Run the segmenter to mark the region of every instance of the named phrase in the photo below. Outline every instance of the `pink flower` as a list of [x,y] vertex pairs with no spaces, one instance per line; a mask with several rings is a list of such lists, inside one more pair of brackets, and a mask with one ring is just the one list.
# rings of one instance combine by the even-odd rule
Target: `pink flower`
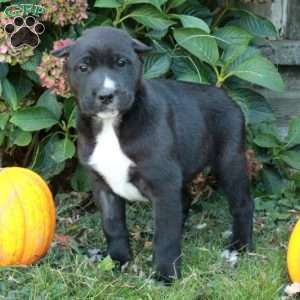
[[[43,53],[42,59],[40,65],[36,69],[37,74],[39,75],[42,86],[52,90],[56,94],[66,98],[68,98],[72,95],[68,83],[67,79],[63,70],[63,67],[65,62],[65,58],[58,58],[51,55],[47,53]],[[59,49],[73,43],[72,39],[61,40],[55,41],[53,46],[53,50]]]
[[63,26],[70,24],[76,24],[81,22],[82,20],[87,18],[87,12],[88,4],[86,0],[49,0],[51,1],[45,0],[41,0],[39,3],[47,8],[46,12],[43,16],[43,20],[51,22],[58,25]]
[[8,48],[5,44],[1,44],[3,45],[0,45],[0,53],[3,54],[7,53],[8,49]]

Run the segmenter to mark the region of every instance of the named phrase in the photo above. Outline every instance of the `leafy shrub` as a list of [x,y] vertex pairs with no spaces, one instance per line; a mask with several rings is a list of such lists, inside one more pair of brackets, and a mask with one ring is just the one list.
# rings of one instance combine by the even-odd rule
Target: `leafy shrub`
[[[255,150],[265,166],[262,173],[263,191],[274,185],[283,184],[287,179],[292,180],[300,169],[300,157],[297,147],[300,143],[300,120],[296,118],[291,119],[288,137],[281,138],[274,123],[275,119],[269,106],[262,96],[249,87],[249,83],[277,91],[284,90],[284,84],[275,66],[261,54],[257,46],[278,35],[271,22],[239,7],[239,1],[224,1],[224,6],[217,5],[218,1],[176,0],[99,0],[86,2],[80,0],[64,2],[65,8],[59,7],[60,0],[42,1],[48,12],[41,18],[45,21],[46,31],[41,38],[41,44],[31,53],[22,54],[25,50],[12,54],[7,51],[2,55],[8,38],[4,30],[0,28],[0,104],[0,142],[4,165],[17,164],[32,168],[49,180],[67,169],[74,170],[76,135],[74,131],[76,113],[75,102],[64,79],[62,69],[63,62],[49,54],[50,50],[78,37],[85,28],[98,25],[113,26],[125,29],[133,36],[152,46],[153,50],[144,57],[144,78],[166,77],[203,84],[213,84],[219,87],[224,87],[235,101],[240,104],[246,118],[249,146]],[[73,189],[87,190],[88,186],[83,168],[78,165],[70,180]],[[1,1],[3,9],[8,5],[7,1]],[[65,9],[69,5],[73,9]],[[52,92],[44,88],[51,88]]]

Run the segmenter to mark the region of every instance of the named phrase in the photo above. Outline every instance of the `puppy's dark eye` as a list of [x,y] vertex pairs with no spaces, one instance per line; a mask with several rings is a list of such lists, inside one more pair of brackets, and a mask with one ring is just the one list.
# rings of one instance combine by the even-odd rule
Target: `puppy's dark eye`
[[81,63],[83,64],[78,65],[80,66],[78,67],[81,72],[87,72],[89,68],[87,64]]
[[120,67],[122,67],[126,65],[127,61],[125,58],[118,58],[116,62],[116,64]]

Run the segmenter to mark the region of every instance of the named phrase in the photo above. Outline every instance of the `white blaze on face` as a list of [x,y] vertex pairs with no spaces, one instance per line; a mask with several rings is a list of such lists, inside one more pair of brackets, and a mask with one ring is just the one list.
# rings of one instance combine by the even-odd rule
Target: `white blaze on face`
[[106,76],[105,77],[103,85],[103,88],[108,90],[113,91],[116,89],[116,83],[110,78]]
[[[115,83],[112,79],[107,76],[106,75],[103,84],[103,90],[105,90],[112,93],[114,92],[116,88],[116,84]],[[112,119],[117,117],[119,112],[116,110],[108,110],[106,111],[105,111],[97,113],[97,116],[101,119]]]

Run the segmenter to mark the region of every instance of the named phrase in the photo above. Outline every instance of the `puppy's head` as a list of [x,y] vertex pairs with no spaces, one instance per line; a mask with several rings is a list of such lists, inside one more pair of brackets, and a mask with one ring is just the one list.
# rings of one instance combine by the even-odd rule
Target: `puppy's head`
[[77,98],[80,112],[87,115],[96,116],[103,118],[124,113],[129,110],[135,99],[135,94],[139,86],[142,74],[142,64],[139,55],[150,48],[138,41],[133,39],[124,31],[108,27],[95,27],[85,31],[82,36],[71,45],[61,49],[52,52],[53,55],[59,57],[68,57],[66,64],[66,70],[71,88]]

